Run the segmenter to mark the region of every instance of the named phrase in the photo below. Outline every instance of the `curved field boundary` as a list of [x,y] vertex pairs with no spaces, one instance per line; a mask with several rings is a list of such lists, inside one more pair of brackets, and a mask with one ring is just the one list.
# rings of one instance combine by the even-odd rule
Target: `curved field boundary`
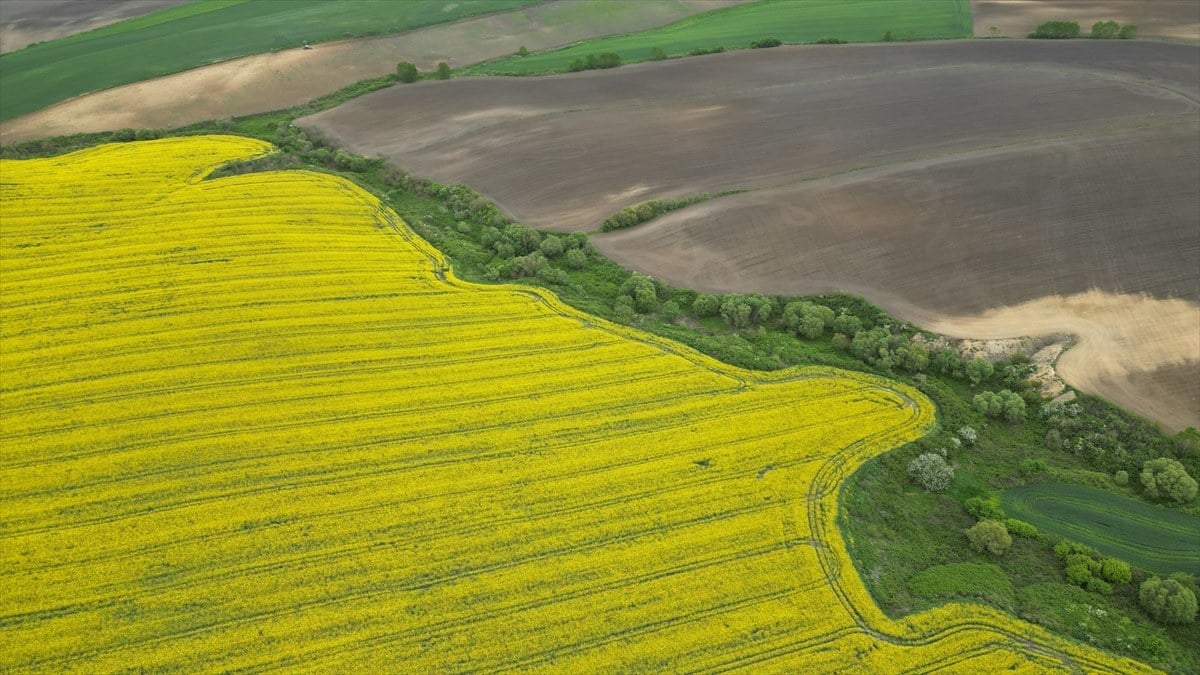
[[6,219],[0,238],[6,281],[0,296],[4,423],[0,461],[0,620],[9,645],[0,657],[0,670],[122,669],[513,670],[840,670],[850,662],[875,671],[1026,667],[1132,672],[1142,667],[1052,636],[999,612],[958,604],[896,622],[881,618],[850,564],[835,524],[839,486],[865,459],[922,435],[934,425],[934,407],[916,390],[878,377],[815,367],[759,374],[734,368],[670,341],[580,313],[539,288],[473,285],[453,277],[448,261],[373,197],[344,179],[300,170],[201,180],[213,165],[270,151],[265,143],[232,137],[197,137],[101,147],[51,159],[1,163]]
[[971,10],[967,0],[944,0],[933,3],[916,0],[765,0],[751,4],[709,12],[685,19],[673,24],[632,34],[591,39],[565,48],[519,57],[511,57],[471,67],[466,71],[471,74],[516,75],[566,71],[572,61],[585,58],[590,54],[617,53],[623,64],[651,60],[651,50],[658,47],[667,57],[687,55],[693,49],[744,49],[754,40],[770,37],[792,44],[811,43],[824,38],[835,38],[851,42],[874,42],[883,40],[887,32],[896,40],[915,40],[969,38],[972,33]]
[[1200,575],[1200,518],[1171,509],[1152,505],[1106,491],[1080,485],[1060,484],[1031,484],[1001,492],[1002,505],[1009,515],[1030,522],[1043,531],[1094,547],[1102,553],[1122,559],[1150,571],[1166,574],[1179,571]]
[[165,75],[237,57],[299,47],[306,41],[317,43],[348,37],[400,32],[480,14],[512,10],[539,0],[406,0],[402,3],[360,0],[349,6],[336,0],[289,0],[285,3],[212,0],[190,3],[1,55],[0,85],[7,93],[0,101],[0,120],[7,120],[85,93]]

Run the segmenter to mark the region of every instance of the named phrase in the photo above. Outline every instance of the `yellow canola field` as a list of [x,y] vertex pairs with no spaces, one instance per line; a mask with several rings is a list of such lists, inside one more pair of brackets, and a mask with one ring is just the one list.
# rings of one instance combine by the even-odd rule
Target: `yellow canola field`
[[905,386],[864,375],[816,368],[758,375],[726,366],[678,345],[578,313],[541,291],[513,286],[481,287],[455,280],[443,259],[373,197],[339,177],[299,171],[202,180],[213,166],[271,151],[267,143],[235,137],[203,137],[104,146],[52,159],[0,162],[0,347],[0,671],[224,670],[351,671],[840,671],[1138,670],[1142,668],[979,606],[952,606],[897,622],[881,615],[859,580],[836,527],[838,486],[866,459],[926,433],[935,420],[931,402]]

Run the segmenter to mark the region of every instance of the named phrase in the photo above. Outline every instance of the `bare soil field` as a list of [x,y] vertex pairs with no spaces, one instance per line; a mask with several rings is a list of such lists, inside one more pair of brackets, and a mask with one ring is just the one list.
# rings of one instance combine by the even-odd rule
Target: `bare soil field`
[[160,78],[93,93],[0,124],[0,142],[9,143],[49,136],[125,128],[173,128],[212,118],[246,115],[295,106],[362,80],[392,73],[398,61],[409,61],[428,71],[441,61],[457,67],[512,53],[523,45],[532,51],[561,46],[591,37],[636,31],[667,24],[688,16],[748,0],[668,0],[660,2],[615,2],[588,10],[584,21],[577,16],[583,10],[572,0],[555,0],[510,12],[484,16],[391,36],[317,44],[311,50],[294,49],[236,59]]
[[1137,24],[1139,37],[1152,37],[1195,41],[1200,40],[1200,4],[1194,0],[971,0],[975,35],[981,37],[1001,36],[1022,38],[1034,30],[1038,24],[1052,20],[1073,20],[1079,22],[1082,34],[1088,34],[1094,22],[1112,20],[1122,24]]
[[385,90],[297,122],[361,153],[386,155],[408,170],[445,182],[469,183],[526,224],[563,231],[594,230],[609,213],[639,201],[734,189],[750,190],[689,207],[637,228],[594,238],[598,247],[619,262],[672,282],[700,289],[796,294],[840,290],[861,294],[906,319],[947,334],[980,338],[1072,331],[1082,339],[1060,364],[1067,382],[1118,401],[1174,428],[1200,423],[1200,405],[1185,374],[1200,370],[1200,339],[1166,340],[1154,336],[1168,329],[1200,336],[1200,57],[1197,47],[1148,42],[975,41],[971,42],[790,48],[728,54],[565,76],[511,80],[470,79]]
[[12,52],[32,44],[87,31],[123,20],[182,3],[188,0],[4,0],[0,5],[0,53]]

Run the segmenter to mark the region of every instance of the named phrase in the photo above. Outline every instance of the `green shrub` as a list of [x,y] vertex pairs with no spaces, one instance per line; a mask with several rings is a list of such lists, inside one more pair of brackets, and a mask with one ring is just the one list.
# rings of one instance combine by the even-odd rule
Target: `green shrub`
[[451,69],[446,62],[438,62],[435,74],[436,79],[443,80],[448,80],[451,76]]
[[516,56],[523,57],[528,56],[529,52],[525,45],[521,45],[516,52]]
[[1119,39],[1135,39],[1137,35],[1137,25],[1128,24],[1121,27],[1118,35]]
[[565,255],[565,261],[568,267],[576,270],[580,270],[584,268],[588,265],[588,258],[586,254],[583,250],[576,248],[567,251]]
[[936,453],[923,453],[909,462],[907,469],[910,479],[930,492],[943,492],[949,487],[954,475],[953,468],[948,465],[943,457]]
[[1100,563],[1100,576],[1110,583],[1117,584],[1123,584],[1130,583],[1132,576],[1132,572],[1129,563],[1115,558],[1104,558]]
[[755,49],[776,47],[782,45],[782,40],[772,37],[755,40],[750,43],[750,47]]
[[1013,518],[1007,518],[1004,521],[1006,527],[1011,534],[1024,538],[1035,539],[1039,536],[1039,532],[1035,526],[1031,524],[1021,520]]
[[847,41],[836,38],[830,37],[825,37],[827,38],[822,38],[816,41],[816,44],[847,44]]
[[895,39],[891,30],[886,31],[882,39],[883,42],[893,42]]
[[1152,617],[1161,623],[1176,624],[1190,623],[1194,621],[1197,613],[1197,600],[1193,591],[1174,579],[1164,579],[1156,577],[1143,582],[1139,589],[1139,601],[1144,610]]
[[970,544],[976,551],[999,555],[1005,552],[1012,545],[1012,539],[1003,523],[996,520],[983,520],[964,531]]
[[667,56],[663,49],[659,47],[653,47],[651,50],[651,60],[656,61],[666,60]]
[[1189,502],[1196,497],[1198,489],[1197,481],[1188,474],[1184,466],[1177,460],[1165,457],[1145,461],[1140,478],[1146,494],[1152,498],[1182,504]]
[[964,508],[973,516],[978,520],[1005,520],[1005,513],[1000,505],[998,498],[994,495],[978,496],[968,498],[964,503]]
[[419,80],[419,73],[415,65],[406,61],[400,61],[397,66],[396,79],[404,83],[411,83]]
[[1090,37],[1094,39],[1115,39],[1119,36],[1120,27],[1118,23],[1112,20],[1097,22],[1092,26]]
[[669,322],[674,322],[681,314],[681,310],[678,304],[674,301],[667,301],[662,304],[659,310],[659,313],[663,320]]
[[696,316],[702,318],[714,316],[718,313],[720,305],[720,300],[715,296],[707,294],[699,294],[693,302],[692,311]]
[[1080,30],[1079,23],[1072,21],[1049,21],[1039,25],[1033,33],[1029,34],[1028,38],[1039,39],[1068,39],[1078,37]]

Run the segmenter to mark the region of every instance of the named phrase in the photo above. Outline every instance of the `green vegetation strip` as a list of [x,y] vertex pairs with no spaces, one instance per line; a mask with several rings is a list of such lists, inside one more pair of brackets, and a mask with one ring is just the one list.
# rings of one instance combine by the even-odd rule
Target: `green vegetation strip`
[[1091,546],[1105,554],[1120,558],[1145,569],[1164,574],[1179,571],[1200,575],[1200,517],[1148,504],[1106,491],[1075,484],[1041,483],[1010,489],[1001,493],[1002,505],[1009,515],[1030,522],[1043,531]]
[[531,54],[524,57],[514,56],[468,68],[467,74],[521,75],[566,71],[573,60],[606,53],[618,54],[623,64],[650,60],[654,49],[662,50],[662,57],[682,56],[697,50],[706,51],[749,47],[752,41],[775,38],[785,43],[813,43],[828,37],[851,42],[881,41],[888,35],[894,40],[916,40],[972,37],[972,23],[969,2],[964,0],[765,0],[760,2],[706,12],[663,27],[626,35],[592,39],[561,49]]
[[475,15],[508,10],[532,4],[538,0],[356,0],[351,4],[340,0],[200,0],[91,31],[40,44],[0,56],[0,120],[5,120],[50,106],[77,95],[174,73],[222,60],[344,38],[396,33]]

